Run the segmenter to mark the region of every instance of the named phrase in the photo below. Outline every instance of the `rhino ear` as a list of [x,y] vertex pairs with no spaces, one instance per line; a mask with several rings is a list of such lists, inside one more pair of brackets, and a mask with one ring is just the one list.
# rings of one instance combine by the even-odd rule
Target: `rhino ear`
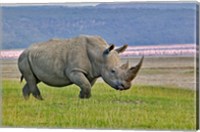
[[113,50],[115,46],[113,44],[109,46],[110,47],[106,49],[103,53],[105,55],[109,54],[111,50]]
[[126,43],[125,45],[119,48],[115,49],[118,53],[121,53],[125,51],[128,46]]

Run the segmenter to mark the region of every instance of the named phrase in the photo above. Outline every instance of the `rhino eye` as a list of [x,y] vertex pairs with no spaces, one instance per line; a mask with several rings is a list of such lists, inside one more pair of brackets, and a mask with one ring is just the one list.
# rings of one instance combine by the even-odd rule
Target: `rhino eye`
[[113,69],[112,68],[111,73],[115,73],[115,70]]

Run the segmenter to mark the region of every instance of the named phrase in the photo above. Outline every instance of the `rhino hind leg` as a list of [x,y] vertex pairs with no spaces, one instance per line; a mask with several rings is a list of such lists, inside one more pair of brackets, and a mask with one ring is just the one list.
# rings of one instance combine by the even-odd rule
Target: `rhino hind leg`
[[31,92],[34,97],[39,100],[43,100],[43,99],[37,86],[33,89],[35,90]]
[[36,84],[35,85],[31,83],[32,84],[26,83],[23,88],[22,90],[23,94],[25,100],[29,99],[31,93],[36,99],[40,100],[44,100],[43,99],[38,88]]
[[28,78],[27,81],[28,87],[31,93],[35,98],[39,100],[43,100],[43,99],[40,92],[38,87],[37,86],[38,81],[39,82],[37,78],[35,78],[34,74],[33,76],[29,76],[29,80]]
[[30,98],[29,97],[31,93],[35,98],[39,100],[43,100],[43,99],[37,86],[37,85],[40,81],[35,77],[33,73],[29,70],[29,72],[24,72],[27,74],[23,74],[24,77],[27,83],[25,84],[22,90],[24,98],[26,99]]
[[31,92],[29,88],[27,83],[26,83],[23,88],[22,90],[23,94],[25,100],[29,99]]
[[32,94],[35,98],[39,100],[43,100],[43,99],[37,86],[37,85],[40,81],[37,78],[32,71],[32,70],[29,64],[27,57],[21,56],[19,60],[19,63],[18,64],[20,72],[22,73],[21,80],[21,82],[24,77],[27,83],[24,86],[22,90],[24,98],[27,99],[31,96],[29,95]]

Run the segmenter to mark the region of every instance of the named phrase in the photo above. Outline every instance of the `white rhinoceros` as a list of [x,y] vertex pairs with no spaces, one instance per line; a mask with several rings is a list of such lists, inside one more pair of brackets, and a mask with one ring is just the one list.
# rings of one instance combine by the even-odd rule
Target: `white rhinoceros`
[[125,90],[131,88],[131,82],[135,77],[141,67],[143,61],[143,57],[137,65],[130,68],[128,68],[128,62],[122,65],[120,63],[119,53],[123,52],[127,48],[127,44],[121,47],[114,50],[114,45],[108,45],[105,40],[98,36],[79,36],[79,37],[68,39],[53,39],[46,42],[35,44],[26,49],[20,56],[18,60],[18,66],[21,73],[21,82],[25,77],[26,83],[23,89],[23,95],[26,100],[31,94],[39,100],[43,99],[37,86],[38,82],[42,82],[48,85],[53,86],[59,87],[66,86],[71,84],[75,84],[81,88],[79,98],[89,98],[91,95],[91,88],[94,84],[98,77],[102,77],[105,82],[117,90]]

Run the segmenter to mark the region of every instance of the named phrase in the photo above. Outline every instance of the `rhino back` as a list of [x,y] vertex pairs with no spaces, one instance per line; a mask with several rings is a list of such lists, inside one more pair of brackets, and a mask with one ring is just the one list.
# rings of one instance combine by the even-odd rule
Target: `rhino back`
[[40,80],[50,85],[56,86],[60,85],[61,86],[67,85],[67,84],[71,83],[69,77],[68,79],[64,71],[68,72],[69,73],[74,70],[80,70],[86,72],[90,69],[90,64],[89,60],[87,56],[86,44],[84,40],[80,38],[79,39],[59,40],[52,40],[42,43],[31,46],[28,50],[29,53],[28,56],[31,64],[30,64],[34,73],[37,77]]

